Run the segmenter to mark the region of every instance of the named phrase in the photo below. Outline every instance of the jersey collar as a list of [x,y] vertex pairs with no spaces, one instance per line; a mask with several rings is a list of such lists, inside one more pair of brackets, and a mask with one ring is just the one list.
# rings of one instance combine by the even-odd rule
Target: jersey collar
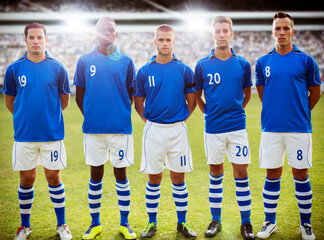
[[[46,59],[51,58],[52,58],[50,54],[48,53],[50,52],[45,51],[46,57]],[[24,54],[19,60],[27,58],[27,50]]]
[[[120,54],[121,53],[119,47],[116,45],[114,45],[114,53],[112,54]],[[91,52],[94,53],[98,52],[98,45],[96,45]]]
[[[152,63],[156,63],[156,59],[157,55],[153,55],[149,63],[151,64]],[[172,54],[173,56],[172,62],[174,60],[175,61],[179,61],[179,60],[175,54]]]
[[[299,48],[294,44],[293,45],[293,50],[292,51],[296,52],[300,52]],[[271,54],[272,54],[276,52],[276,46],[268,53]]]
[[[208,57],[211,59],[212,58],[216,58],[214,54],[215,48],[213,48],[210,52],[210,53]],[[236,58],[237,55],[233,48],[231,48],[232,56],[235,56]]]

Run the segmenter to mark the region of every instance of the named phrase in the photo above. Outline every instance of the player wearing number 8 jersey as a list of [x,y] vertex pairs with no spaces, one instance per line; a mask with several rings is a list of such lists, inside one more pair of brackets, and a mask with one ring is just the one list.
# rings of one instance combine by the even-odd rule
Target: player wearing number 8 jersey
[[[251,204],[251,199],[247,167],[250,162],[250,153],[245,120],[246,118],[244,109],[251,97],[251,73],[250,64],[243,58],[237,55],[234,50],[230,47],[230,41],[233,36],[232,25],[232,20],[225,16],[218,16],[213,19],[212,24],[212,35],[215,42],[215,49],[212,49],[209,55],[198,62],[195,69],[195,76],[197,83],[198,94],[197,95],[197,104],[201,111],[205,116],[205,148],[207,160],[210,170],[209,199],[212,217],[212,221],[205,232],[205,236],[210,237],[214,237],[221,229],[221,206],[223,194],[222,182],[224,174],[223,165],[226,151],[229,160],[232,164],[236,186],[236,195],[241,215],[241,233],[244,239],[254,239],[254,235],[250,220]],[[205,100],[202,95],[204,91]]]
[[256,85],[259,96],[262,103],[261,124],[262,131],[259,155],[260,167],[267,169],[266,179],[263,191],[265,221],[261,230],[257,235],[260,238],[268,238],[271,234],[277,230],[276,219],[276,210],[280,193],[280,182],[284,160],[285,151],[287,151],[288,164],[292,167],[292,171],[295,182],[295,192],[301,218],[300,231],[303,239],[310,240],[315,238],[310,222],[312,201],[312,192],[309,180],[308,172],[308,168],[312,167],[311,111],[319,100],[320,96],[320,82],[319,70],[316,61],[309,55],[299,50],[296,45],[292,45],[292,38],[295,32],[293,28],[294,24],[291,16],[282,12],[277,12],[273,19],[273,28],[272,32],[276,45],[270,52],[257,60],[256,67]]
[[147,212],[149,216],[149,222],[146,228],[141,234],[141,238],[149,238],[153,236],[157,229],[157,212],[160,195],[160,186],[164,166],[170,170],[170,175],[172,183],[172,189],[178,217],[178,223],[177,230],[182,233],[185,237],[197,237],[196,233],[190,229],[186,221],[186,216],[188,205],[188,193],[185,181],[185,172],[192,172],[192,158],[187,134],[187,130],[184,121],[189,117],[196,107],[196,86],[192,70],[178,59],[172,52],[175,41],[175,33],[173,28],[168,25],[161,25],[156,29],[154,43],[158,52],[157,56],[153,56],[150,62],[144,65],[138,72],[136,78],[135,108],[142,119],[146,122],[143,135],[142,154],[141,171],[148,174],[149,180],[146,187],[146,200]]
[[83,127],[84,137],[84,149],[86,164],[91,165],[91,176],[89,184],[88,200],[92,221],[90,227],[83,235],[83,239],[94,239],[97,235],[101,233],[100,211],[104,170],[104,165],[109,159],[114,169],[114,173],[116,180],[116,188],[121,219],[119,231],[124,235],[125,239],[135,239],[136,235],[130,227],[128,221],[128,217],[130,209],[130,187],[126,172],[126,167],[133,165],[134,160],[131,115],[131,105],[133,101],[133,83],[135,74],[133,61],[126,55],[120,52],[119,48],[115,44],[115,40],[117,36],[116,27],[114,20],[108,17],[103,17],[97,21],[96,27],[98,44],[91,52],[81,56],[78,62],[74,82],[76,86],[76,101],[84,117]]
[[65,222],[65,190],[61,178],[61,169],[66,168],[66,155],[63,141],[64,137],[64,127],[62,111],[69,105],[70,93],[69,79],[65,66],[60,62],[51,57],[45,49],[47,41],[46,28],[41,24],[35,22],[25,27],[25,40],[27,47],[27,52],[18,60],[9,66],[5,75],[3,91],[5,95],[5,102],[10,112],[13,113],[14,130],[15,132],[14,137],[15,141],[12,153],[13,170],[20,171],[20,185],[18,189],[18,194],[21,218],[21,226],[18,230],[15,239],[20,240],[25,239],[31,234],[30,217],[34,193],[34,186],[37,170],[37,165],[42,165],[49,185],[49,191],[56,215],[57,219],[57,232],[62,240],[72,239],[72,236]]

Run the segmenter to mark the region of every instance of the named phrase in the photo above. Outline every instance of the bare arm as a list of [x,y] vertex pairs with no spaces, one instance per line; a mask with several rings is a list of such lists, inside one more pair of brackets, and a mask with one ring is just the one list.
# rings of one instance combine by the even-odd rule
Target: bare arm
[[185,99],[186,97],[187,104],[189,111],[189,115],[187,119],[190,117],[196,107],[196,94],[197,96],[196,92],[192,92],[192,93],[185,94]]
[[6,106],[11,113],[13,114],[14,106],[15,96],[7,95],[5,93],[4,98]]
[[134,101],[133,93],[134,89],[133,86],[132,88],[128,88],[127,90],[131,104],[132,105]]
[[85,91],[85,88],[83,88],[76,86],[76,97],[75,99],[78,106],[82,114],[83,114],[83,103]]
[[206,104],[204,99],[202,95],[203,95],[202,92],[203,94],[203,90],[198,90],[197,95],[197,104],[201,112],[204,113],[205,104]]
[[313,109],[319,100],[321,96],[321,89],[320,85],[315,85],[317,86],[310,86],[308,87],[309,93],[309,97],[308,97],[311,110]]
[[244,97],[242,106],[243,106],[244,109],[248,103],[251,99],[252,95],[252,87],[248,87],[243,89],[244,93]]
[[62,111],[67,108],[70,102],[70,94],[63,94],[59,96],[61,97],[60,98]]
[[257,91],[259,98],[262,104],[263,98],[263,94],[264,86],[256,86]]
[[135,96],[134,100],[135,106],[135,108],[137,112],[143,121],[145,122],[148,120],[142,115],[144,115],[145,109],[144,103],[145,99],[145,97],[141,97]]

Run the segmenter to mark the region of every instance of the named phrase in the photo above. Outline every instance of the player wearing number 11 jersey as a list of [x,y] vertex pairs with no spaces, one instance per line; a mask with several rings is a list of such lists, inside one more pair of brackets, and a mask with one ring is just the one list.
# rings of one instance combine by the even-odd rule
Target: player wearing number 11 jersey
[[119,48],[114,43],[117,36],[115,21],[107,16],[99,19],[96,26],[98,44],[91,52],[80,57],[77,66],[74,82],[76,86],[76,101],[80,109],[84,116],[83,128],[84,136],[84,149],[86,164],[91,165],[91,176],[89,184],[88,200],[92,221],[90,227],[83,235],[83,239],[94,239],[97,235],[101,233],[100,211],[104,170],[104,165],[109,159],[114,169],[114,173],[116,180],[116,188],[121,219],[120,222],[120,233],[124,235],[125,239],[135,239],[136,235],[129,226],[128,219],[130,208],[130,187],[126,172],[126,167],[133,165],[134,160],[131,115],[131,106],[133,99],[132,95],[133,89],[133,82],[135,74],[134,65],[130,57],[120,52]]
[[270,52],[257,60],[256,67],[256,85],[259,96],[262,103],[261,124],[262,131],[261,138],[259,156],[260,168],[267,168],[267,174],[263,191],[265,220],[262,229],[258,232],[257,236],[263,239],[268,238],[271,234],[277,230],[276,219],[276,210],[280,194],[280,182],[285,153],[287,151],[288,164],[292,167],[292,171],[295,183],[295,191],[301,219],[300,228],[301,235],[304,240],[309,240],[316,239],[310,223],[312,202],[312,192],[307,169],[312,167],[311,109],[313,109],[320,97],[320,82],[319,70],[316,61],[309,55],[299,50],[296,46],[292,44],[292,38],[295,32],[294,28],[294,22],[291,16],[282,12],[277,12],[273,19],[273,28],[272,32],[276,45]]
[[[195,70],[195,76],[197,83],[198,94],[197,95],[197,104],[201,111],[205,116],[205,150],[210,172],[209,199],[212,217],[212,221],[205,232],[205,236],[210,237],[214,237],[221,229],[221,208],[223,193],[222,182],[224,174],[223,165],[226,151],[229,160],[232,164],[236,186],[236,195],[241,215],[241,233],[244,239],[254,239],[254,235],[250,220],[251,204],[251,196],[249,186],[249,181],[247,168],[250,161],[250,152],[245,120],[246,118],[244,109],[251,97],[251,73],[250,64],[243,58],[237,55],[234,50],[230,48],[230,41],[233,36],[232,27],[232,20],[224,16],[218,16],[213,19],[212,24],[212,35],[215,42],[215,47],[208,56],[200,60],[197,64]],[[205,99],[201,96],[204,91]]]

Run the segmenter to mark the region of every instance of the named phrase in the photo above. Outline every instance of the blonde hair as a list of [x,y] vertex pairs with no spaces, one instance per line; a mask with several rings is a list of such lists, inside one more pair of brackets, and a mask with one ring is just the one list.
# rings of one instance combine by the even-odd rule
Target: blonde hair
[[175,37],[175,32],[174,28],[169,25],[165,24],[161,24],[163,25],[160,25],[156,28],[154,37],[156,40],[157,33],[158,31],[167,32],[172,32],[174,37]]

